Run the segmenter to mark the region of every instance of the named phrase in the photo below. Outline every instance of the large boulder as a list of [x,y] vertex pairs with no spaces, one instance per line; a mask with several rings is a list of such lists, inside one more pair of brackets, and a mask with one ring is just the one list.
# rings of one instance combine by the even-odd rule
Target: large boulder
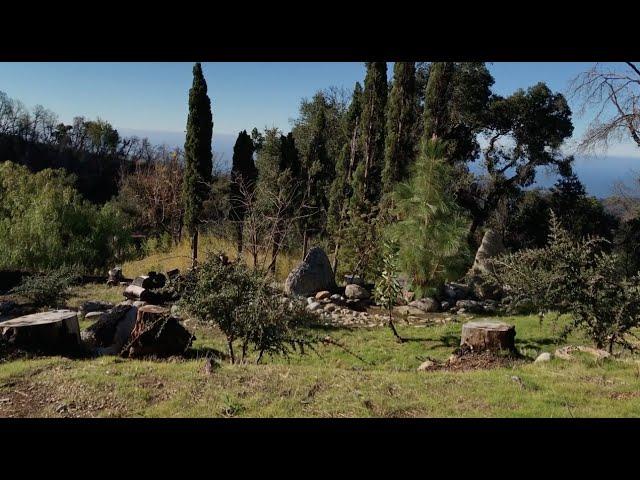
[[285,293],[289,295],[310,296],[315,294],[320,291],[334,291],[337,287],[335,281],[334,274],[329,260],[325,252],[319,247],[314,247],[308,253],[303,262],[291,271],[285,282]]
[[505,248],[500,235],[495,231],[490,229],[485,232],[480,246],[476,254],[473,265],[467,275],[469,283],[477,297],[481,299],[499,299],[502,293],[500,286],[488,279],[484,276],[493,272],[493,268],[491,264],[491,260],[500,255],[506,252]]

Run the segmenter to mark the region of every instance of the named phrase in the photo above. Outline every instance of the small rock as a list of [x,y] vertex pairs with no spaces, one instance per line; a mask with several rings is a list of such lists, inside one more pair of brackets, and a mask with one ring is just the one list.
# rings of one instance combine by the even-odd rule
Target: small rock
[[315,299],[317,300],[321,300],[328,299],[331,295],[332,294],[328,291],[324,290],[317,293],[316,292]]
[[110,309],[114,307],[113,303],[94,300],[90,300],[92,301],[87,301],[82,303],[79,307],[79,311],[86,316],[88,313],[95,312],[102,312]]
[[339,302],[344,301],[344,299],[341,295],[337,294],[334,294],[330,296],[330,300],[334,301],[335,302]]
[[535,360],[534,363],[538,363],[549,362],[551,359],[552,358],[550,353],[546,352],[542,352]]
[[437,312],[440,307],[439,303],[433,298],[426,297],[419,300],[415,300],[409,303],[409,307],[410,306],[417,308],[425,312]]
[[307,297],[307,304],[310,305],[315,302],[315,297],[311,296],[309,297]]
[[324,310],[328,312],[332,312],[337,308],[336,305],[332,304],[333,303],[329,303],[324,306]]
[[322,309],[322,304],[318,302],[313,302],[309,304],[306,306],[307,310],[312,311],[312,312],[320,309],[321,307]]
[[445,311],[449,309],[451,306],[451,305],[448,301],[445,301],[441,302],[441,310]]
[[423,371],[427,370],[436,364],[434,362],[430,360],[427,360],[421,364],[417,369],[417,371]]

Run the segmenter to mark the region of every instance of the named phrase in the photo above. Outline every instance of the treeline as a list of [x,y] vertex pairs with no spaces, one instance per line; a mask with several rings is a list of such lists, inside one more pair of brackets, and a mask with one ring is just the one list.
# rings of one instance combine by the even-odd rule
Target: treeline
[[60,122],[56,114],[40,105],[30,110],[20,101],[8,97],[4,92],[0,92],[0,160],[9,160],[26,166],[33,172],[38,172],[47,168],[60,168],[75,175],[75,185],[83,197],[95,203],[103,204],[117,194],[121,175],[131,171],[136,161],[151,161],[162,156],[159,147],[152,145],[146,138],[130,137],[122,137],[110,123],[101,119],[91,120],[81,117],[75,117],[70,125]]

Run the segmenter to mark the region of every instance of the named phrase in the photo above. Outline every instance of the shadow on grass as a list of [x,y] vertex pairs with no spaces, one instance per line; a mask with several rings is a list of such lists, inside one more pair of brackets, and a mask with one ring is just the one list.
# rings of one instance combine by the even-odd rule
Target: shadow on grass
[[184,352],[183,357],[187,359],[198,359],[213,358],[225,361],[229,359],[229,355],[228,354],[217,349],[212,348],[208,347],[200,347],[196,348],[189,348]]

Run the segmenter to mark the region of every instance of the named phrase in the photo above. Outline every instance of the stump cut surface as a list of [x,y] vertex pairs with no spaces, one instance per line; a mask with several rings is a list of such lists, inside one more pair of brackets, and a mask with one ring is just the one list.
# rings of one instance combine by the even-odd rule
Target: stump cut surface
[[490,351],[507,350],[515,351],[515,326],[503,322],[482,320],[465,323],[462,328],[461,345],[467,345],[477,351],[490,350]]

